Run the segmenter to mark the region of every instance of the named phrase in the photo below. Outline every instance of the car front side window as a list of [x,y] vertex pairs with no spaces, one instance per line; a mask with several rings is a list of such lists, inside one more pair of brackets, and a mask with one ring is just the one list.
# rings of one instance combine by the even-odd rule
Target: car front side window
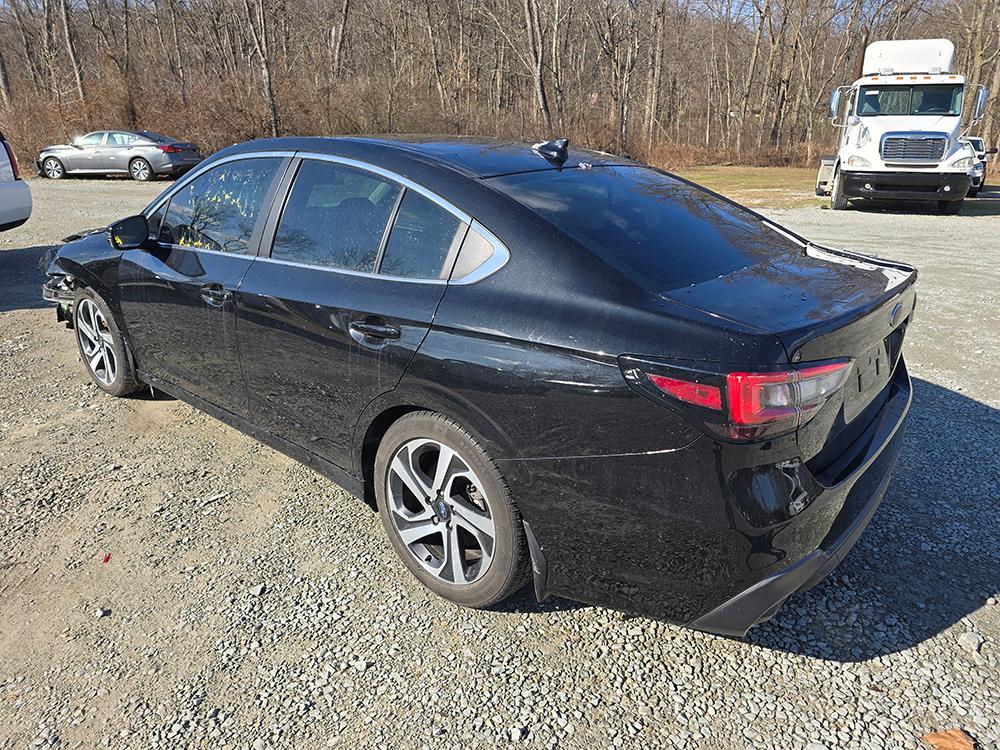
[[161,243],[226,253],[245,254],[251,251],[250,242],[266,193],[282,160],[278,158],[263,157],[245,159],[223,164],[198,176],[173,195],[160,228],[158,238]]
[[359,272],[373,272],[386,227],[394,210],[402,188],[396,183],[369,172],[342,164],[306,158],[301,164],[277,229],[271,253],[273,259]]
[[78,144],[85,147],[91,147],[101,145],[103,141],[105,133],[101,131],[87,134],[83,136],[78,140]]

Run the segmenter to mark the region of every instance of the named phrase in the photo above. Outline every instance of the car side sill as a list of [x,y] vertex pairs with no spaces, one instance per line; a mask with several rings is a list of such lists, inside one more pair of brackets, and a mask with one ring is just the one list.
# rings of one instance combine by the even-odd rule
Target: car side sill
[[176,385],[139,370],[138,375],[140,380],[204,412],[230,426],[307,466],[335,483],[350,494],[363,499],[364,495],[362,480],[332,463],[290,442],[256,426],[246,419],[218,407]]

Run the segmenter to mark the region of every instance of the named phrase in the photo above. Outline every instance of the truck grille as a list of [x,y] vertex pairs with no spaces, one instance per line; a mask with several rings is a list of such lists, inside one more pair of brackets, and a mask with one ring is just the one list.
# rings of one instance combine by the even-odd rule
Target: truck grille
[[883,139],[881,146],[881,158],[887,162],[898,162],[902,161],[915,162],[938,162],[944,156],[947,146],[947,138],[938,136],[932,137],[921,137],[891,136]]

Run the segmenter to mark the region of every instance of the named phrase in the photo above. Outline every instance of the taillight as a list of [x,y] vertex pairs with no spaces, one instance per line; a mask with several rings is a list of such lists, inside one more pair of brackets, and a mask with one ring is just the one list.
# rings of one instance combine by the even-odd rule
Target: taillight
[[793,431],[811,419],[821,406],[845,384],[851,368],[850,361],[841,361],[801,365],[785,371],[769,372],[704,372],[622,357],[622,368],[629,383],[638,390],[655,398],[668,397],[692,417],[696,418],[712,431],[728,439],[744,441],[771,437]]
[[837,362],[825,364],[802,366],[785,372],[763,373],[733,372],[726,375],[728,414],[734,437],[745,433],[749,437],[758,437],[762,431],[753,428],[766,427],[772,432],[783,427],[793,429],[808,421],[819,407],[823,405],[833,393],[842,387],[850,371],[851,362]]
[[686,381],[655,374],[648,374],[649,381],[663,392],[681,401],[702,407],[717,410],[721,409],[721,390],[715,386]]
[[13,178],[17,180],[21,179],[20,174],[19,165],[15,154],[9,142],[4,139],[3,144],[10,163],[13,174]]
[[160,145],[156,147],[164,153],[181,153],[183,149],[181,147],[174,145]]

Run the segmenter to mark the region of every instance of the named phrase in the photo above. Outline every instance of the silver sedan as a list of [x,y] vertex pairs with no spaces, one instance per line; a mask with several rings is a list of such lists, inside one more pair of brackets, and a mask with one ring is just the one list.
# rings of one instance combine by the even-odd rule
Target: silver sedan
[[102,175],[129,174],[134,180],[145,181],[159,175],[181,175],[204,160],[195,145],[149,131],[95,131],[74,139],[70,144],[48,146],[40,152],[35,161],[39,174],[51,179],[60,179],[68,175],[81,174]]

